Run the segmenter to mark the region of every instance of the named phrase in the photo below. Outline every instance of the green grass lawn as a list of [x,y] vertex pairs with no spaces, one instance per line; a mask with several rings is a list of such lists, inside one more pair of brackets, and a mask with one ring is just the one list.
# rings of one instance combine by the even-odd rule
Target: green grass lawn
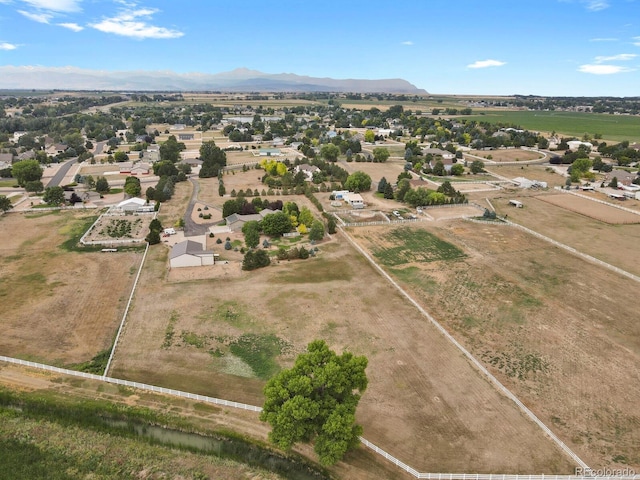
[[470,119],[483,122],[513,124],[532,131],[554,132],[568,136],[575,136],[581,138],[586,133],[591,135],[600,134],[604,140],[619,141],[628,140],[632,142],[640,142],[640,116],[633,116],[571,112],[533,111],[487,111],[485,112],[475,112],[475,115],[458,117],[460,119]]

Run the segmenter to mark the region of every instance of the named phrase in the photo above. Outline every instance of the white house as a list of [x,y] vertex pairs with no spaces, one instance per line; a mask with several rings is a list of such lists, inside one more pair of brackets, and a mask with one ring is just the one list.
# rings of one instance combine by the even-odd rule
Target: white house
[[346,196],[350,193],[348,192],[350,191],[344,190],[340,191],[333,191],[332,194],[335,200],[346,200]]
[[570,150],[573,151],[577,151],[580,146],[584,146],[588,148],[590,151],[593,147],[592,143],[575,140],[571,140],[573,141],[568,141],[567,144]]
[[169,256],[171,268],[188,267],[211,265],[215,265],[215,254],[211,251],[204,250],[203,245],[197,242],[190,240],[185,240],[174,245],[172,248]]
[[357,193],[353,193],[349,192],[345,199],[354,209],[360,209],[364,208],[364,201],[363,197],[359,194]]
[[294,171],[296,174],[302,171],[307,181],[312,181],[315,173],[322,172],[318,167],[307,164],[301,164],[294,167]]
[[23,131],[17,131],[13,133],[13,142],[16,143],[19,141],[20,137],[21,137],[27,134],[29,132]]
[[137,197],[133,197],[122,201],[115,206],[115,209],[127,213],[148,213],[154,211],[154,204],[150,204],[145,200],[141,198]]
[[424,156],[431,154],[434,157],[442,157],[443,160],[452,160],[455,158],[455,154],[448,151],[436,148],[422,148],[422,152]]

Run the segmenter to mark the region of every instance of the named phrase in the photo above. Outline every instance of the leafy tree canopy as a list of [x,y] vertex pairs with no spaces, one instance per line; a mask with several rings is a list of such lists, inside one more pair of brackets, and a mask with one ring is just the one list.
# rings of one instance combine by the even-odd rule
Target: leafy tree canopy
[[268,382],[264,389],[265,403],[259,419],[272,425],[272,430],[269,435],[270,440],[281,448],[288,449],[295,443],[302,441],[307,442],[315,440],[315,449],[322,465],[332,465],[341,459],[347,451],[358,444],[358,438],[362,431],[362,427],[355,424],[355,411],[368,382],[365,371],[368,362],[366,357],[354,355],[348,352],[338,355],[328,347],[324,341],[316,340],[308,345],[307,352],[299,355],[291,369],[282,371]]
[[357,192],[361,192],[370,190],[371,186],[371,177],[367,174],[361,171],[357,171],[350,175],[347,179],[345,183],[345,188],[351,191]]

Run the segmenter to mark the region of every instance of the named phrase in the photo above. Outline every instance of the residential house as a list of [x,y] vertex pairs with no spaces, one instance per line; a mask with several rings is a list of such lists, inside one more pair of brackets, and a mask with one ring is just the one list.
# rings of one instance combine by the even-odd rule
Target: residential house
[[228,216],[224,219],[227,225],[231,231],[241,231],[245,223],[249,221],[261,221],[265,216],[281,211],[279,210],[272,210],[267,208],[262,210],[256,214],[250,214],[244,215],[236,213]]
[[422,148],[422,152],[424,156],[431,155],[434,157],[442,157],[443,160],[452,160],[455,158],[455,154],[448,151],[437,148]]
[[11,166],[13,162],[13,154],[11,153],[0,153],[0,165],[6,165],[0,168],[7,168]]
[[306,164],[301,164],[294,167],[295,174],[302,172],[305,176],[306,181],[313,181],[313,175],[322,171],[318,167],[310,165],[305,163]]
[[566,142],[568,146],[571,151],[576,151],[582,146],[586,147],[590,150],[594,149],[593,148],[593,146],[590,142],[586,142],[575,140],[574,140]]
[[131,175],[148,175],[150,172],[151,168],[149,164],[141,162],[139,162],[135,164],[134,165],[130,170]]
[[20,137],[21,137],[27,134],[29,132],[23,131],[17,131],[13,133],[13,142],[16,143],[19,141]]
[[179,133],[178,136],[178,140],[181,141],[189,141],[194,140],[195,136],[195,134],[193,133]]
[[203,244],[192,240],[185,240],[178,243],[173,246],[169,255],[171,268],[190,267],[202,266],[215,264],[215,254],[211,251],[204,250]]

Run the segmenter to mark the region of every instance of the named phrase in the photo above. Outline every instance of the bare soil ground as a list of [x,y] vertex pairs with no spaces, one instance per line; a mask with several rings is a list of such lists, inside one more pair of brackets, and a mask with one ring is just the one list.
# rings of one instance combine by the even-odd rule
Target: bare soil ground
[[[606,223],[561,208],[541,200],[540,193],[530,192],[524,192],[520,195],[530,196],[496,195],[490,200],[500,215],[508,214],[508,219],[523,225],[555,240],[575,248],[582,252],[640,276],[640,266],[636,260],[638,255],[638,245],[640,241],[640,230],[637,225],[621,225],[611,226]],[[510,198],[521,200],[524,204],[524,208],[514,208],[508,204]],[[555,193],[549,192],[550,196]]]
[[[635,303],[637,285],[632,281],[579,259],[513,228],[456,221],[446,224],[416,224],[415,229],[424,228],[463,249],[467,258],[452,262],[410,262],[387,269],[488,368],[592,467],[619,466],[629,465],[637,469],[640,465],[640,421],[636,399],[640,397],[640,334]],[[387,227],[352,229],[360,244],[374,252],[387,243],[391,249]]]
[[43,214],[11,214],[0,216],[0,242],[2,253],[0,263],[0,296],[2,300],[0,351],[5,355],[38,360],[56,364],[67,364],[88,361],[100,351],[109,348],[123,312],[141,256],[140,252],[121,252],[107,254],[99,252],[70,252],[59,247],[73,232],[91,217],[86,212],[67,212]]
[[114,362],[114,375],[260,405],[264,381],[253,375],[240,358],[224,352],[225,344],[247,334],[259,336],[275,335],[288,346],[276,359],[281,366],[289,366],[312,339],[322,338],[339,351],[346,349],[369,358],[369,387],[358,410],[359,421],[364,425],[365,437],[421,471],[516,472],[571,472],[570,462],[511,403],[496,392],[425,319],[410,306],[343,240],[320,246],[321,257],[305,261],[283,262],[252,272],[242,272],[208,280],[166,279],[166,250],[154,248],[150,251],[132,312]]
[[543,181],[548,183],[549,188],[553,188],[555,186],[564,186],[565,184],[566,178],[555,172],[547,170],[548,167],[540,165],[525,165],[521,166],[507,165],[486,165],[485,169],[490,172],[512,179],[518,177],[524,177],[533,180]]
[[483,216],[484,210],[483,210],[471,205],[459,205],[461,206],[437,208],[429,208],[424,210],[422,215],[432,220],[444,220],[458,218]]
[[498,149],[500,150],[482,151],[477,151],[477,150],[469,152],[474,155],[485,158],[492,157],[491,160],[497,162],[531,161],[532,160],[542,159],[543,155],[534,151],[518,149]]
[[640,223],[640,216],[614,207],[578,197],[574,195],[560,193],[555,195],[542,195],[538,197],[541,200],[582,215],[610,224],[635,224]]

